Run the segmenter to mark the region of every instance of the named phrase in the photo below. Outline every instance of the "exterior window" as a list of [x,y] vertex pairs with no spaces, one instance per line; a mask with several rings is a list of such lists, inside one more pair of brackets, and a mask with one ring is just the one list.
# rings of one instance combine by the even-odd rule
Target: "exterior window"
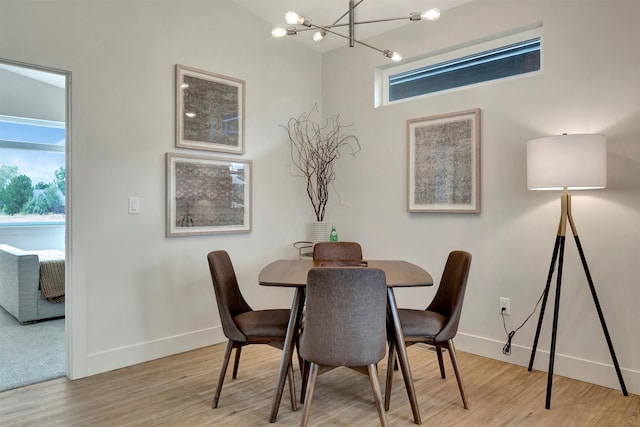
[[66,133],[64,123],[6,116],[0,116],[0,226],[33,225],[54,225],[65,224],[65,149]]
[[380,106],[431,94],[460,89],[479,84],[484,84],[502,79],[535,75],[542,71],[542,23],[538,22],[512,30],[420,55],[399,64],[387,64],[379,67],[376,72],[375,106]]
[[540,70],[540,51],[541,45],[540,38],[531,40],[491,50],[422,68],[389,76],[389,101],[393,101],[430,93],[474,84]]

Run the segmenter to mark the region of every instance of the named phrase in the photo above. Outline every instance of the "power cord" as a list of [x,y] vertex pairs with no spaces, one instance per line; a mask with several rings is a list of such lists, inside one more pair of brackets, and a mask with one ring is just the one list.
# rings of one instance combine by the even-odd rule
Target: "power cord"
[[537,310],[538,306],[543,298],[545,294],[544,290],[536,303],[533,310],[522,323],[516,329],[509,332],[507,330],[505,316],[504,312],[507,310],[503,307],[501,311],[501,315],[502,317],[504,330],[507,335],[507,340],[502,350],[503,354],[507,355],[511,355],[511,343],[514,336],[519,329],[521,329]]

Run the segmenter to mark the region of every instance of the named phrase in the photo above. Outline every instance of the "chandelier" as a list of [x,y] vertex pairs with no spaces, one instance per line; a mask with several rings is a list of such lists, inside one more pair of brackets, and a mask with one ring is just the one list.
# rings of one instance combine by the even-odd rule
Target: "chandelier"
[[[288,35],[297,35],[299,32],[315,30],[312,37],[315,42],[319,42],[329,33],[336,35],[349,40],[349,46],[354,47],[355,43],[368,47],[381,53],[395,62],[402,61],[402,55],[398,52],[385,49],[380,49],[370,45],[355,38],[355,25],[402,20],[408,19],[411,21],[430,20],[434,21],[440,18],[440,12],[437,8],[430,9],[424,12],[414,12],[407,16],[396,18],[390,18],[355,22],[355,8],[365,0],[359,0],[357,3],[353,0],[349,0],[349,9],[342,15],[332,25],[316,25],[308,18],[300,15],[294,11],[290,11],[285,14],[285,20],[288,25],[300,25],[303,27],[298,27],[294,26],[285,28],[280,27],[272,29],[272,36],[278,38]],[[340,27],[347,27],[348,31],[348,35],[340,33],[334,30]],[[348,22],[340,22],[348,15]]]

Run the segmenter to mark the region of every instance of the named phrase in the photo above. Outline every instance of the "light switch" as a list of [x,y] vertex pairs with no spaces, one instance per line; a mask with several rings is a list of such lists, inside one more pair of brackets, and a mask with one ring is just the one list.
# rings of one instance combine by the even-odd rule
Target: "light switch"
[[129,214],[139,214],[140,212],[140,198],[138,197],[129,197],[128,201],[129,211],[128,209]]

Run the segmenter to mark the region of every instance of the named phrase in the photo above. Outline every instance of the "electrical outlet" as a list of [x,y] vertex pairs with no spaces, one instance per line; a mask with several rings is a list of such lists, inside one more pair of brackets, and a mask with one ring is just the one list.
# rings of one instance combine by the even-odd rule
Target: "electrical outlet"
[[505,314],[506,315],[510,315],[510,298],[501,297],[500,296],[499,301],[500,312]]

